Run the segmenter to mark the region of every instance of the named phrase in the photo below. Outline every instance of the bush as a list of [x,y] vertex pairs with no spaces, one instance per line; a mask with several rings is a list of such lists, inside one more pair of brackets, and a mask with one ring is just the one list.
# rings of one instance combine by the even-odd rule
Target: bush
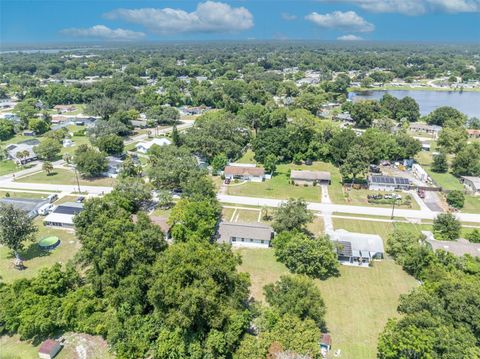
[[480,243],[480,230],[478,229],[474,229],[474,230],[466,234],[466,239],[473,243]]
[[460,223],[453,214],[449,213],[441,213],[434,219],[433,228],[433,232],[437,240],[454,240],[459,238],[461,227]]
[[449,192],[447,196],[447,203],[451,206],[458,209],[463,208],[465,199],[464,193],[462,191],[456,190],[452,190],[454,191]]

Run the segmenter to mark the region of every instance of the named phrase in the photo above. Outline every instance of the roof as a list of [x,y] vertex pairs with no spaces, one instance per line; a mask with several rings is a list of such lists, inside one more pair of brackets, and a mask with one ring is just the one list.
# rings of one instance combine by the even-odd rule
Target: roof
[[[168,218],[160,216],[156,216],[150,215],[149,218],[153,224],[154,224],[160,227],[163,232],[168,232],[170,229],[171,228],[169,224],[168,223]],[[134,214],[133,216],[132,214],[132,219],[134,223],[137,223],[138,219],[138,216]]]
[[327,333],[322,333],[321,340],[321,344],[322,344],[326,345],[331,346],[332,342],[331,335]]
[[52,213],[59,214],[73,215],[77,214],[83,210],[83,205],[82,203],[72,202],[67,202],[57,206]]
[[427,231],[422,231],[423,234],[426,235],[426,240],[431,246],[434,251],[439,250],[443,250],[451,253],[457,256],[462,256],[466,254],[476,257],[480,256],[480,243],[472,243],[464,239],[459,239],[455,241],[444,241],[436,240],[431,232]]
[[467,133],[470,135],[480,135],[480,129],[467,129]]
[[291,179],[298,180],[309,180],[313,181],[316,180],[325,181],[329,181],[331,180],[331,176],[330,172],[324,171],[302,171],[292,170],[290,176]]
[[220,236],[219,241],[223,243],[230,243],[230,239],[233,237],[246,238],[258,240],[263,240],[270,241],[273,231],[272,227],[264,224],[259,223],[225,222],[221,222],[218,231]]
[[224,170],[224,175],[243,176],[247,175],[254,176],[264,176],[265,173],[264,168],[259,167],[255,167],[233,166],[226,166]]
[[339,229],[331,233],[330,234],[330,238],[333,242],[337,242],[342,245],[340,253],[349,256],[359,256],[365,252],[373,254],[378,253],[384,253],[384,247],[382,238],[378,235],[372,234],[355,233],[346,231],[347,230]]
[[41,344],[38,351],[43,354],[50,354],[57,349],[60,345],[60,344],[58,341],[50,339],[47,339]]
[[409,127],[411,128],[409,129],[428,130],[435,131],[437,132],[442,130],[442,127],[437,125],[429,125],[425,123],[417,122],[413,123],[411,123]]
[[49,214],[44,218],[44,222],[52,222],[73,225],[73,221],[74,215],[70,214],[57,213],[53,212]]
[[24,211],[28,213],[37,210],[43,205],[49,201],[45,200],[39,199],[15,198],[1,198],[0,203],[13,205],[16,208]]
[[12,158],[16,158],[17,153],[21,151],[25,151],[25,150],[29,152],[29,156],[25,157],[28,158],[26,159],[36,157],[36,155],[33,149],[33,147],[35,146],[24,143],[20,143],[18,144],[14,144],[10,145],[6,148],[8,153]]
[[388,176],[376,175],[374,176],[370,176],[369,178],[369,182],[372,183],[376,184],[397,185],[409,185],[411,181],[407,178],[401,177],[394,177]]
[[466,180],[472,183],[474,188],[477,190],[480,190],[480,177],[468,176],[462,176],[460,177],[464,180]]
[[152,140],[151,141],[138,143],[136,146],[137,148],[142,147],[148,150],[150,148],[154,145],[164,146],[165,145],[169,145],[172,143],[171,142],[168,138],[164,137],[160,138],[155,138]]

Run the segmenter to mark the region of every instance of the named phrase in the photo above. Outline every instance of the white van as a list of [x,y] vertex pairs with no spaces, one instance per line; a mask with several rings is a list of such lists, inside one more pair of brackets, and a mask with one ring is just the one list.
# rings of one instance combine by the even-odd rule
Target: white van
[[58,195],[56,194],[52,194],[48,196],[47,199],[50,202],[48,203],[52,203],[58,199]]
[[54,205],[50,203],[47,203],[43,205],[38,209],[38,214],[44,216],[50,213],[53,209]]

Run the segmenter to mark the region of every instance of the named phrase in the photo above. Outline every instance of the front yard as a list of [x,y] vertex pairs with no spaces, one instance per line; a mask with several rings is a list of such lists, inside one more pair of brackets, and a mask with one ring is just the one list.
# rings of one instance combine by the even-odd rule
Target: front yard
[[[44,171],[43,171],[30,175],[17,179],[16,182],[31,183],[58,184],[61,185],[69,185],[76,186],[77,184],[74,171],[69,170],[65,169],[55,168],[50,176]],[[79,177],[80,185],[97,186],[113,186],[115,183],[115,179],[107,177],[96,178],[91,180]]]
[[[342,358],[370,359],[376,357],[377,338],[382,331],[388,319],[398,315],[396,310],[400,295],[408,292],[416,286],[416,281],[391,260],[385,260],[381,262],[375,262],[373,268],[340,267],[341,276],[323,281],[316,281],[324,299],[327,309],[326,319],[328,329],[332,336],[333,344],[333,352],[340,348]],[[250,274],[251,280],[251,292],[253,297],[258,300],[263,301],[263,286],[278,280],[280,276],[289,273],[284,265],[276,261],[272,249],[239,249],[235,251],[242,256],[243,262],[239,269]]]

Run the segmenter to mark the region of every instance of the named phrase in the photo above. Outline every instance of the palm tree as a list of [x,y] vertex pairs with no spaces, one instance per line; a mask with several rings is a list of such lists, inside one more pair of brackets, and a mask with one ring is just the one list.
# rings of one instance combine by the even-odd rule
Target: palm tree
[[16,157],[20,160],[20,165],[24,166],[23,165],[23,159],[28,157],[30,154],[28,150],[23,150],[16,153]]
[[42,170],[46,171],[48,176],[49,175],[50,175],[53,170],[53,166],[51,162],[45,161],[42,166]]

